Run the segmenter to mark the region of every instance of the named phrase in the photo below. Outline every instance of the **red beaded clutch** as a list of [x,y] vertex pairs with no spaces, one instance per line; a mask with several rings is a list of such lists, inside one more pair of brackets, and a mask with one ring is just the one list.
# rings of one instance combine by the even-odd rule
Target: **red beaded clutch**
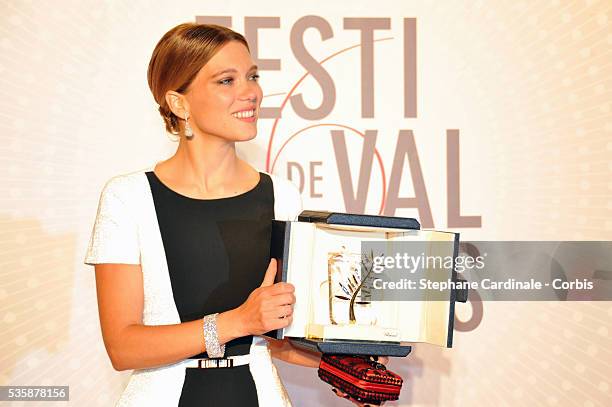
[[400,376],[386,369],[385,365],[371,360],[366,356],[358,356],[323,354],[318,369],[318,376],[324,381],[362,403],[373,404],[377,405],[385,401],[398,399],[403,381]]

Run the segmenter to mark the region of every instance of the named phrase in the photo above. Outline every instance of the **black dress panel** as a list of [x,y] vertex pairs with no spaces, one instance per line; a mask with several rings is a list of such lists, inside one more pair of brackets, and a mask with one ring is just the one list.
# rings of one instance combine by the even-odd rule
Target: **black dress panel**
[[[162,183],[152,170],[146,173],[150,185],[166,257],[174,299],[181,321],[186,322],[203,318],[206,314],[219,313],[234,308],[242,304],[251,292],[261,284],[270,259],[271,222],[274,217],[274,194],[272,181],[268,175],[260,172],[260,181],[254,188],[237,196],[215,199],[195,199],[179,194]],[[247,406],[257,405],[257,393],[248,365],[230,368],[210,369],[187,369],[179,406],[200,406],[204,405]],[[225,356],[248,354],[252,340],[252,335],[227,342]],[[204,353],[191,358],[206,358],[208,354]]]

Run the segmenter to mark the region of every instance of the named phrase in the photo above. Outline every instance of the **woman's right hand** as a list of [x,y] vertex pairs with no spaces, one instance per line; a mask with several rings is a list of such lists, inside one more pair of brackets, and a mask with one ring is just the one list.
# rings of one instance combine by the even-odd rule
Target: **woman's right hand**
[[286,327],[292,322],[293,306],[295,302],[294,287],[292,284],[284,282],[274,283],[275,276],[277,271],[277,264],[276,259],[272,258],[266,271],[264,279],[260,287],[253,290],[245,302],[236,309],[238,313],[241,324],[246,330],[245,335],[260,335],[269,331]]

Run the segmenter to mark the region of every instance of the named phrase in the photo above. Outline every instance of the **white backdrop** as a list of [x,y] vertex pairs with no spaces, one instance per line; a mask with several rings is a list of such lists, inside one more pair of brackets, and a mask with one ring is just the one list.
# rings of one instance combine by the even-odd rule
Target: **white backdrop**
[[[124,387],[129,373],[114,372],[104,350],[98,322],[93,269],[82,264],[102,185],[111,176],[144,168],[171,155],[177,146],[167,137],[145,80],[148,61],[156,41],[171,27],[199,16],[231,16],[233,29],[245,33],[245,18],[270,17],[274,27],[258,30],[258,58],[278,60],[278,70],[262,69],[263,106],[275,108],[287,100],[280,119],[260,119],[258,138],[237,148],[254,167],[291,178],[301,185],[305,208],[380,213],[384,201],[386,213],[419,218],[425,226],[458,231],[465,240],[609,240],[612,235],[612,150],[610,106],[612,84],[610,4],[604,1],[488,2],[439,2],[357,1],[314,4],[264,0],[257,2],[156,2],[2,1],[0,20],[1,187],[0,385],[70,385],[71,405],[111,405]],[[604,405],[610,402],[610,334],[612,310],[610,303],[487,303],[473,315],[470,305],[458,305],[458,318],[473,322],[467,332],[456,332],[454,349],[418,346],[407,359],[393,359],[388,366],[406,379],[399,405]],[[295,406],[347,405],[318,380],[315,370],[277,363]],[[349,28],[351,18],[379,18],[368,23],[390,28],[374,30],[370,46],[359,30]],[[315,110],[335,92],[335,104],[314,119],[295,106],[301,94],[307,109]],[[363,135],[377,133],[375,155],[362,155]],[[369,189],[356,203],[349,203],[349,186]],[[345,133],[334,149],[331,130]],[[371,176],[359,180],[360,169],[371,165]],[[406,199],[416,196],[419,208]],[[300,166],[305,179],[296,177]]]

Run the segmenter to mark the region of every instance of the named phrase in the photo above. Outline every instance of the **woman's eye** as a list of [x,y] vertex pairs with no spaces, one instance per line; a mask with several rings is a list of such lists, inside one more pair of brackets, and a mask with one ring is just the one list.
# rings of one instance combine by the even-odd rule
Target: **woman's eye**
[[[226,79],[219,80],[218,83],[224,85],[230,85],[233,83],[234,79],[232,78],[224,78]],[[251,80],[256,81],[259,79],[259,75],[257,74],[253,74],[255,75],[251,75],[250,78]]]

